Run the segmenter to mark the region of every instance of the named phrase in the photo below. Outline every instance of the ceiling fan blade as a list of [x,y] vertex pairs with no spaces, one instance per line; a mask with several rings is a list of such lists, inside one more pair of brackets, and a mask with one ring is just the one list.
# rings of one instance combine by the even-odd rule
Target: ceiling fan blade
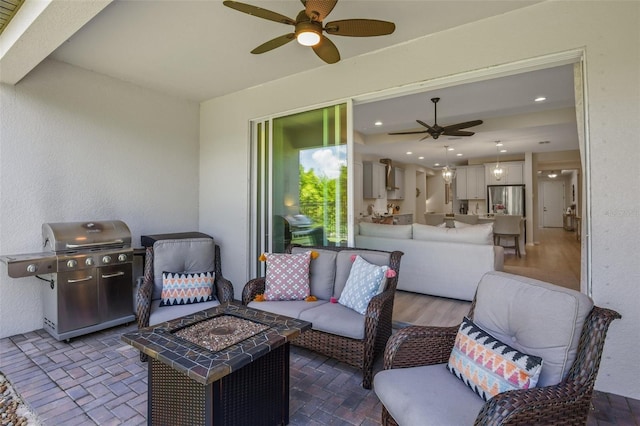
[[235,1],[226,0],[222,2],[226,6],[244,13],[254,16],[273,21],[285,24],[295,25],[297,23],[295,21],[285,16],[275,12],[255,6]]
[[397,132],[393,132],[387,134],[389,135],[400,135],[413,134],[417,134],[428,133],[428,130],[423,130],[421,131],[415,131]]
[[338,1],[336,0],[303,0],[302,2],[305,6],[305,11],[307,16],[311,19],[320,22],[322,22],[326,17],[333,9]]
[[429,138],[430,136],[431,138],[431,134],[428,134],[426,135],[419,140],[422,141]]
[[283,35],[266,42],[252,50],[251,53],[255,54],[259,54],[264,53],[279,47],[295,39],[295,33],[291,33],[289,34]]
[[344,36],[362,37],[388,35],[394,32],[395,28],[395,23],[380,20],[360,19],[348,19],[344,20],[333,21],[326,24],[324,29],[328,34]]
[[334,43],[322,34],[321,40],[317,45],[313,46],[313,50],[317,55],[319,57],[328,64],[332,64],[338,62],[340,59],[340,55],[338,50]]
[[462,129],[476,126],[481,124],[484,122],[481,120],[472,120],[474,121],[470,121],[456,124],[447,126],[444,127],[445,131]]
[[475,134],[474,132],[461,130],[445,130],[442,134],[449,136],[471,136]]
[[428,131],[435,131],[435,129],[424,122],[420,120],[416,120],[417,122],[428,129],[430,130]]

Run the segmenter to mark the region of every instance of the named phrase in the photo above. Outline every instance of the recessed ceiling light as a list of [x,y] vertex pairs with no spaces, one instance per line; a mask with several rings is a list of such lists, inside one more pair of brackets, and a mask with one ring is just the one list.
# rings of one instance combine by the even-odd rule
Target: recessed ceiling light
[[420,157],[417,158],[421,160],[424,159],[424,156],[420,156]]
[[539,96],[534,99],[535,102],[542,102],[546,100],[547,98],[543,96]]
[[440,166],[440,163],[435,163],[434,166]]
[[410,151],[406,152],[407,155],[411,155],[414,154]]
[[501,149],[500,152],[502,153],[506,153],[507,151],[507,149]]
[[446,149],[448,149],[448,151],[453,151],[456,149],[452,147],[450,147]]
[[464,155],[462,153],[458,153],[457,152],[456,156],[460,157]]
[[503,146],[503,143],[498,141],[497,143],[496,141],[496,146],[498,147]]
[[376,126],[382,126],[383,123],[381,121],[377,121],[373,124]]

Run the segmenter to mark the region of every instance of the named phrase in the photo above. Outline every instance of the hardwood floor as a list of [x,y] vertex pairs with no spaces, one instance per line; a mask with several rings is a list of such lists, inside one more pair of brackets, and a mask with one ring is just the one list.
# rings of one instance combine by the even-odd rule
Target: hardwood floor
[[[513,250],[505,251],[505,272],[537,279],[576,290],[580,290],[580,242],[576,241],[575,233],[566,231],[561,228],[545,228],[539,231],[539,244],[525,247],[527,254],[518,259]],[[402,291],[398,291],[395,298],[393,319],[397,327],[409,324],[444,326],[453,326],[459,324],[462,318],[468,311],[470,303],[457,300],[423,295]]]

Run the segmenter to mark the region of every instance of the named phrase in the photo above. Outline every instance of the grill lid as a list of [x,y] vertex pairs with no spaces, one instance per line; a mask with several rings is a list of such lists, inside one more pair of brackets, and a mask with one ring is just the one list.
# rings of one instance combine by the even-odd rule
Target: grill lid
[[116,247],[130,247],[131,243],[131,233],[128,227],[124,222],[117,220],[109,220],[107,221],[75,222],[53,223],[44,223],[42,226],[43,248],[59,252],[75,250],[86,250],[96,248],[102,248],[111,246]]

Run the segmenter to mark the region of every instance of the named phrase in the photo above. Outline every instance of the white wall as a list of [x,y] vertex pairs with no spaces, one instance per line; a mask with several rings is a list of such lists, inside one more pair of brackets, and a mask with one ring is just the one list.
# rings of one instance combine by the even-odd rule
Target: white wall
[[[319,65],[315,70],[205,102],[201,105],[201,160],[200,224],[202,231],[213,233],[223,244],[223,269],[234,284],[237,297],[248,278],[249,181],[249,119],[306,106],[412,83],[578,48],[586,48],[586,81],[588,93],[588,136],[591,144],[592,208],[592,240],[593,296],[596,304],[618,310],[625,318],[614,323],[610,331],[597,384],[597,389],[640,398],[640,365],[639,336],[640,264],[637,260],[637,243],[640,239],[640,199],[633,193],[640,183],[640,174],[635,173],[640,162],[639,121],[640,62],[638,44],[640,33],[640,3],[636,2],[545,2],[496,17],[477,22],[333,65]],[[308,90],[311,81],[315,90]]]
[[[0,85],[0,254],[41,252],[41,225],[46,222],[118,219],[125,221],[132,230],[134,246],[140,246],[140,234],[193,230],[198,228],[198,204],[199,106],[195,103],[179,100],[55,61],[45,61],[16,86]],[[40,292],[43,283],[35,278],[12,279],[7,276],[6,265],[0,264],[0,338],[43,327],[43,310]]]

